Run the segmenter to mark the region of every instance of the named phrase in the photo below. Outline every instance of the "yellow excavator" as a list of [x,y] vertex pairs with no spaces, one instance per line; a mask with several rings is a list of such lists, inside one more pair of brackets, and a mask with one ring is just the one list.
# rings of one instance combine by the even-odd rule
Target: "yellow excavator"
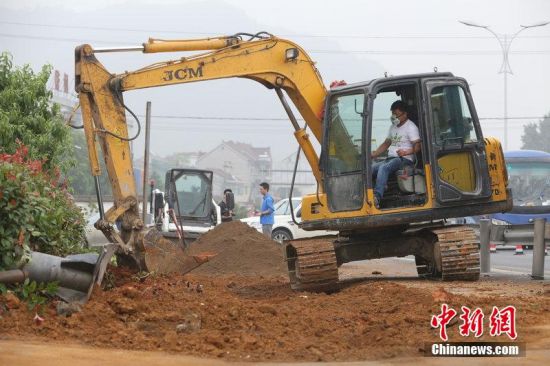
[[[414,255],[419,276],[448,280],[477,280],[479,276],[479,243],[473,230],[464,226],[441,225],[444,219],[508,211],[512,204],[502,149],[498,140],[483,136],[467,81],[450,73],[439,72],[387,77],[326,89],[314,62],[299,45],[264,32],[254,34],[241,33],[230,36],[187,40],[150,39],[141,46],[122,48],[95,48],[86,44],[75,49],[75,83],[80,102],[92,173],[96,178],[101,174],[95,142],[101,146],[115,201],[114,207],[103,214],[96,225],[110,241],[117,244],[119,257],[143,270],[188,271],[208,259],[208,254],[192,258],[154,229],[146,229],[140,218],[129,141],[125,110],[138,119],[124,102],[123,93],[139,89],[235,77],[253,80],[276,92],[295,130],[294,135],[310,166],[317,183],[317,191],[302,198],[301,227],[306,230],[332,230],[340,232],[337,241],[291,241],[285,248],[291,287],[300,290],[332,290],[338,285],[338,267],[343,263],[372,258]],[[418,126],[422,145],[414,157],[414,166],[390,178],[383,199],[375,204],[372,153],[388,136],[390,105],[398,100],[405,104],[409,118]],[[96,57],[101,52],[186,52],[185,56],[117,74],[107,71]],[[300,126],[284,94],[289,97],[311,132]],[[311,136],[321,144],[321,154],[317,154],[311,142]]]

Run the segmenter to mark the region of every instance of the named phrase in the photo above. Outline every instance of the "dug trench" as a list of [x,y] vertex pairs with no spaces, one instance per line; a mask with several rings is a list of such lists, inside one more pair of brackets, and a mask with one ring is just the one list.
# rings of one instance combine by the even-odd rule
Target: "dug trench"
[[[481,308],[486,316],[484,322],[487,329],[492,307],[516,306],[518,340],[533,348],[549,348],[548,330],[550,306],[550,287],[542,281],[530,285],[532,290],[522,293],[509,291],[500,283],[482,281],[476,284],[427,282],[407,277],[403,279],[369,277],[361,281],[352,281],[340,291],[332,294],[295,292],[290,289],[281,247],[244,224],[234,222],[223,224],[200,238],[191,248],[191,252],[212,251],[219,253],[212,261],[186,275],[145,275],[114,267],[109,270],[102,288],[97,288],[91,299],[80,311],[58,315],[55,300],[44,309],[42,322],[33,320],[35,313],[22,304],[9,303],[6,297],[0,298],[0,340],[61,344],[76,343],[101,348],[160,351],[235,361],[346,361],[369,360],[423,355],[426,342],[439,341],[439,331],[430,326],[431,316],[440,313],[442,302],[458,310],[462,306]],[[457,320],[448,326],[449,341],[509,341],[507,336],[491,337],[487,330],[481,338],[459,336]],[[454,293],[453,288],[462,288],[461,292]],[[464,287],[471,290],[464,294]]]

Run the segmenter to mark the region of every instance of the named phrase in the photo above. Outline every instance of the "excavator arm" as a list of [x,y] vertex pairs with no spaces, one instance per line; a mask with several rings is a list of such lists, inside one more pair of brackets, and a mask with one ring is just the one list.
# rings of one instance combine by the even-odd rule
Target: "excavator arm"
[[[92,174],[97,178],[101,173],[96,146],[96,141],[101,146],[115,202],[113,207],[95,224],[111,241],[118,243],[121,251],[132,256],[139,268],[147,269],[146,242],[152,244],[150,238],[159,239],[158,235],[145,231],[138,210],[138,202],[129,142],[136,137],[128,137],[125,109],[132,113],[124,103],[123,92],[139,89],[234,77],[247,78],[258,82],[269,88],[275,89],[295,129],[295,136],[304,153],[321,188],[321,174],[319,170],[319,159],[305,130],[299,126],[283,96],[282,89],[286,92],[300,113],[316,139],[320,142],[322,134],[322,112],[327,91],[313,62],[302,48],[292,42],[262,32],[244,41],[241,35],[205,39],[168,41],[151,39],[140,47],[117,49],[95,49],[88,45],[81,45],[75,49],[75,86],[79,96]],[[111,74],[98,60],[95,55],[103,52],[126,51],[141,51],[145,53],[197,51],[205,52],[171,61],[155,63],[137,70],[120,74]],[[120,224],[120,236],[112,227],[117,220]]]

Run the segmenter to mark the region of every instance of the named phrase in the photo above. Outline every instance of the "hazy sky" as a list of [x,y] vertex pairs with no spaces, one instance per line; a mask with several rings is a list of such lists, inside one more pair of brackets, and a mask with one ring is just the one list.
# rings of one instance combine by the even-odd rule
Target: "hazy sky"
[[[503,137],[503,88],[503,76],[498,73],[502,58],[498,41],[487,30],[461,25],[457,20],[468,20],[488,25],[498,34],[512,34],[520,29],[520,24],[530,24],[550,19],[550,0],[458,1],[421,0],[359,1],[254,1],[250,0],[158,1],[121,0],[63,1],[0,0],[0,50],[12,53],[16,64],[29,63],[36,69],[47,62],[73,77],[75,46],[86,42],[98,47],[142,44],[149,38],[188,38],[264,30],[291,39],[304,47],[316,62],[326,85],[336,78],[356,82],[383,76],[384,72],[394,75],[432,71],[434,67],[464,77],[469,81],[479,115],[481,120],[485,136]],[[285,115],[274,92],[248,80],[232,79],[129,92],[125,94],[126,103],[139,114],[144,114],[145,100],[153,101],[153,116],[280,118]],[[156,117],[153,121],[152,152],[160,156],[179,151],[207,151],[224,139],[248,142],[258,146],[271,146],[274,159],[280,159],[297,149],[290,123],[285,121],[240,121],[217,119],[164,119]],[[550,112],[550,26],[525,30],[513,43],[509,59],[514,74],[509,77],[508,90],[509,149],[520,148],[523,125]],[[141,67],[160,60],[176,59],[178,55],[162,54],[118,53],[97,56],[109,70],[116,73]],[[135,146],[137,156],[142,155],[141,137]]]

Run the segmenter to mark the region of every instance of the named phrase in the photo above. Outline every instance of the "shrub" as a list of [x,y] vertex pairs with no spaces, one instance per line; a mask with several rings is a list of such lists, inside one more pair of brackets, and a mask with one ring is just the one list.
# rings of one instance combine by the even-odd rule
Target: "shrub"
[[0,154],[0,271],[24,264],[28,259],[31,250],[61,256],[77,252],[82,252],[85,238],[84,228],[85,222],[82,212],[74,203],[71,196],[64,187],[57,184],[59,180],[59,171],[48,174],[43,170],[44,160],[32,160],[28,158],[28,148],[18,141],[18,148],[14,154]]

